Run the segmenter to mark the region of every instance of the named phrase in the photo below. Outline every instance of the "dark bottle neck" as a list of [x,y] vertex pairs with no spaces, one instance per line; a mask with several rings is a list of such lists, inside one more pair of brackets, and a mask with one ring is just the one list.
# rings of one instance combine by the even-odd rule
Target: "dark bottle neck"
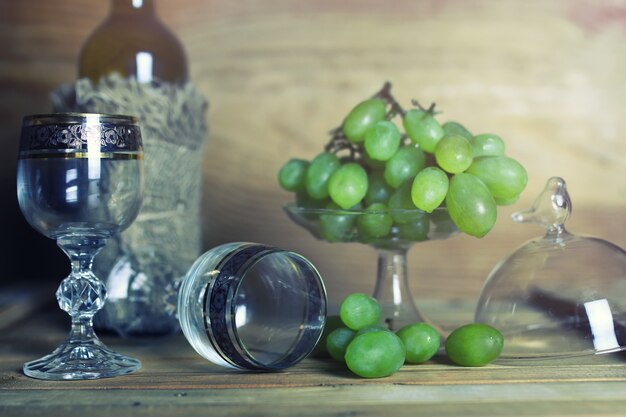
[[110,0],[111,9],[108,17],[91,35],[82,47],[79,62],[79,78],[87,77],[96,83],[103,77],[116,72],[123,76],[134,76],[141,84],[157,80],[164,82],[183,83],[187,81],[187,66],[184,51],[178,39],[165,26],[156,14],[155,0]]
[[111,0],[111,15],[135,15],[140,14],[144,16],[152,15],[156,18],[156,10],[155,5],[153,0]]

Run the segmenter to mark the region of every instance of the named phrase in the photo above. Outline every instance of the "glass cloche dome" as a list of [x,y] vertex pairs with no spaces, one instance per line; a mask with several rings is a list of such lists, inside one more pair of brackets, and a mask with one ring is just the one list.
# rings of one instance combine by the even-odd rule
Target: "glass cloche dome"
[[570,234],[563,225],[571,213],[572,205],[563,178],[552,177],[529,211],[514,213],[513,220],[520,223],[533,223],[544,226],[545,236],[528,241],[495,266],[487,279],[477,305],[475,320],[495,327],[501,331],[506,339],[500,361],[502,363],[531,364],[537,360],[556,359],[626,350],[626,252],[614,244],[598,238]]

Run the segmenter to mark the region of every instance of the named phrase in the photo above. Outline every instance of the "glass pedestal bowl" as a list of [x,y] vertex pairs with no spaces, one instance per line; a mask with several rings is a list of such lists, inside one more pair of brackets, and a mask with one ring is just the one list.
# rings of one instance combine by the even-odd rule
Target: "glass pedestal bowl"
[[626,350],[626,252],[612,243],[598,238],[573,235],[565,229],[564,224],[571,212],[572,207],[564,179],[555,177],[550,179],[530,210],[513,214],[513,221],[535,223],[545,227],[545,235],[527,242],[498,264],[489,275],[482,290],[475,315],[475,320],[495,327],[503,333],[505,339],[504,348],[499,362],[520,365],[533,364],[540,360],[553,360]]
[[373,295],[380,303],[383,314],[383,322],[392,330],[397,330],[405,325],[417,322],[430,322],[420,312],[410,291],[407,267],[407,252],[413,244],[430,240],[445,239],[460,233],[444,208],[438,208],[429,214],[420,210],[390,209],[378,211],[322,209],[300,207],[289,203],[284,208],[290,219],[307,230],[316,238],[332,243],[363,243],[372,247],[378,252],[378,264],[375,288]]

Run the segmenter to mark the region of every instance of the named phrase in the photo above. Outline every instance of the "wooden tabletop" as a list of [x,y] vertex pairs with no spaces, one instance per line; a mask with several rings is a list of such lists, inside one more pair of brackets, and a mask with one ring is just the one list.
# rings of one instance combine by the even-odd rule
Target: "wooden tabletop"
[[62,342],[68,329],[67,319],[60,312],[49,308],[2,330],[0,337],[0,416],[125,416],[129,415],[164,416],[255,416],[259,415],[286,416],[422,415],[437,416],[624,416],[626,408],[626,357],[617,354],[591,357],[584,362],[545,363],[534,366],[507,366],[495,364],[480,368],[465,368],[451,365],[443,357],[422,365],[406,365],[392,377],[370,380],[357,378],[338,363],[324,359],[308,359],[284,372],[262,373],[226,370],[210,363],[198,356],[180,334],[165,339],[125,340],[109,335],[101,337],[112,349],[141,359],[143,366],[139,372],[124,377],[74,382],[41,381],[26,377],[21,371],[22,364],[48,353]]

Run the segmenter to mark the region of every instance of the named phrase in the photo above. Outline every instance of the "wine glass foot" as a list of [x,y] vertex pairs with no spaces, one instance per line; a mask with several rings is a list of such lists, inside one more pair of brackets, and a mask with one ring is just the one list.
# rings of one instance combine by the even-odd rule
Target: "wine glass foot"
[[39,359],[24,364],[23,369],[24,374],[33,378],[48,380],[79,380],[96,379],[119,376],[132,373],[140,369],[141,364],[139,360],[122,355],[112,351],[100,342],[96,341],[88,344],[65,343],[50,354]]

